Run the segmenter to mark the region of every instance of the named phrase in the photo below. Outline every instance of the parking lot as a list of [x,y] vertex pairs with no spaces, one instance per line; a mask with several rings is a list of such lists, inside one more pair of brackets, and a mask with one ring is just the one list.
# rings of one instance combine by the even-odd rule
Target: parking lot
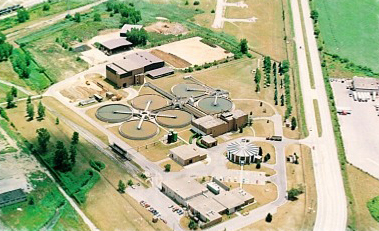
[[[260,172],[248,171],[244,170],[242,173],[242,180],[243,184],[248,184],[265,185],[266,183],[269,179],[270,178],[266,177],[264,172]],[[216,177],[219,180],[225,183],[232,183],[232,182],[236,183],[240,183],[241,179],[241,170],[233,170],[229,169],[226,171],[218,170],[212,173],[212,176]]]
[[376,98],[374,102],[371,99],[366,102],[362,102],[354,101],[352,96],[349,96],[349,90],[346,88],[348,84],[347,82],[342,83],[342,81],[333,81],[331,83],[335,98],[337,108],[351,108],[351,114],[342,115],[342,114],[338,115],[347,158],[349,162],[374,176],[379,179],[379,132],[379,117],[378,115],[379,111],[376,111],[375,105],[379,105],[379,98]]

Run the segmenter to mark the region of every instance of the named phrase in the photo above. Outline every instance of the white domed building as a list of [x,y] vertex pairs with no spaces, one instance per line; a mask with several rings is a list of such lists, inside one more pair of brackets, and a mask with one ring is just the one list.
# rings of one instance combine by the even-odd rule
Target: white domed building
[[230,161],[235,163],[238,164],[249,164],[257,162],[262,160],[262,157],[263,156],[259,155],[259,147],[257,146],[245,139],[240,140],[242,141],[238,141],[230,143],[227,147],[227,157]]

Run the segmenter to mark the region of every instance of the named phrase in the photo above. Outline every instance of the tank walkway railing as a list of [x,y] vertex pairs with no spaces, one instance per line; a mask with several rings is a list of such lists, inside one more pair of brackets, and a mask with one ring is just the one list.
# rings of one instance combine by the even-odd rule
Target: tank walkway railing
[[145,86],[149,87],[162,95],[171,100],[173,100],[175,97],[171,94],[167,92],[159,87],[155,85],[150,82],[146,82],[148,83],[145,83]]

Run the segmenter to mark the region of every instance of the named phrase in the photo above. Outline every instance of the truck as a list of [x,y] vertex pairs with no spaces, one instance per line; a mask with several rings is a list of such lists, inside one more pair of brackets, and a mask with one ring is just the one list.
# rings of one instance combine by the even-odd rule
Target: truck
[[269,137],[266,137],[266,140],[278,141],[282,141],[282,136],[273,136]]

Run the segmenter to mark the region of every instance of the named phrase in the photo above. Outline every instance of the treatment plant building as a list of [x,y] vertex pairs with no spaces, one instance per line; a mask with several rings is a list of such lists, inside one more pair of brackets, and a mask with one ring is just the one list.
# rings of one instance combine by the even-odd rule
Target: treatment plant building
[[[223,185],[219,187],[215,187],[216,186],[208,187],[211,185],[223,183],[216,181],[207,184],[206,186],[190,178],[183,177],[174,179],[166,180],[162,182],[162,192],[172,199],[176,202],[188,208],[190,212],[190,216],[197,216],[202,222],[201,227],[205,228],[220,222],[222,221],[222,214],[231,214],[243,207],[254,202],[254,197],[243,189],[239,188],[230,190],[227,186]],[[217,190],[213,189],[217,188]]]
[[199,118],[192,121],[192,130],[204,136],[209,135],[216,137],[228,132],[237,130],[241,127],[244,127],[247,123],[248,119],[248,115],[241,110],[236,110],[232,112],[226,112],[221,114],[219,118],[211,115],[204,116]]
[[132,85],[136,85],[143,84],[144,80],[144,73],[148,72],[152,78],[157,78],[172,74],[173,74],[173,70],[170,68],[164,67],[165,63],[164,61],[148,52],[137,52],[126,56],[121,60],[119,60],[110,64],[106,65],[106,78],[115,84],[120,88],[124,88]]

